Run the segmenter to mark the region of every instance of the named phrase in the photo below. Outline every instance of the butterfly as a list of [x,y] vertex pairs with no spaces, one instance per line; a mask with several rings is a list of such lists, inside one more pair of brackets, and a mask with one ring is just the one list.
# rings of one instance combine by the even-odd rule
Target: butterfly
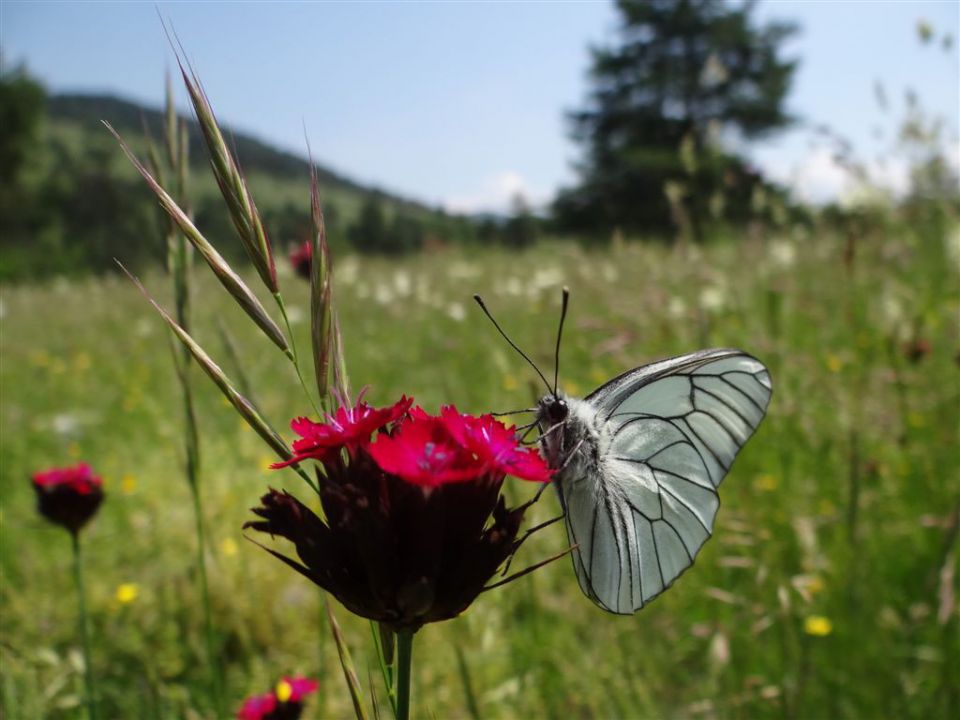
[[[738,349],[708,349],[656,362],[626,372],[604,384],[583,399],[565,396],[556,385],[539,401],[535,410],[541,452],[554,472],[553,480],[563,509],[575,573],[583,593],[606,612],[631,615],[664,591],[689,567],[712,532],[719,503],[718,488],[741,448],[757,429],[765,414],[773,391],[769,372],[757,359]],[[569,292],[565,290],[557,348],[557,358]]]

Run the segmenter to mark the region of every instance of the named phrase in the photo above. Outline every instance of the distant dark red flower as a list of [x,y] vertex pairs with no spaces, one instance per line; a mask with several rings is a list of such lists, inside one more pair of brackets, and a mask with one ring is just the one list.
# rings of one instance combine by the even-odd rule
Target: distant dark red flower
[[[537,481],[549,480],[549,470],[538,454],[521,447],[513,431],[489,416],[478,418],[459,414],[454,408],[445,409],[439,417],[429,415],[405,398],[387,410],[361,412],[364,419],[380,412],[375,439],[363,420],[366,442],[354,433],[318,430],[323,451],[311,456],[321,461],[320,496],[326,523],[289,493],[271,490],[252,511],[262,519],[244,525],[292,541],[301,562],[270,552],[336,597],[351,612],[401,630],[415,630],[423,624],[455,617],[469,606],[497,570],[518,548],[517,536],[525,508],[508,509],[500,492],[506,473]],[[340,444],[326,441],[336,435]],[[396,412],[406,406],[403,416]]]
[[78,532],[95,514],[103,500],[102,479],[94,473],[88,464],[82,463],[72,467],[56,468],[35,473],[32,477],[32,484],[37,494],[39,512],[52,522],[61,525],[73,533]]
[[916,338],[905,343],[902,349],[905,358],[912,363],[916,364],[923,360],[930,352],[932,348],[930,342],[923,338]]
[[310,279],[311,273],[313,250],[313,246],[312,242],[308,240],[299,245],[290,253],[289,258],[292,266],[296,274],[306,279]]
[[361,400],[352,408],[341,407],[332,415],[326,415],[326,422],[316,423],[304,417],[295,418],[291,423],[291,429],[302,437],[293,444],[294,457],[289,460],[271,465],[275,469],[310,459],[322,460],[331,452],[339,453],[343,447],[351,454],[359,447],[369,443],[372,435],[377,429],[395,421],[403,416],[410,410],[413,400],[404,396],[391,407],[377,409],[371,407]]
[[306,696],[316,691],[319,685],[316,681],[301,677],[295,678],[283,678],[272,692],[247,698],[237,714],[238,720],[298,720],[303,710],[303,701]]

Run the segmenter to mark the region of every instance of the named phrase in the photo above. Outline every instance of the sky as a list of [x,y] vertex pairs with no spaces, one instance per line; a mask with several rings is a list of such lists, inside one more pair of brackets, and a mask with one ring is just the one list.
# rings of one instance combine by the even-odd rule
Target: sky
[[[589,47],[616,42],[617,14],[611,2],[357,2],[113,2],[0,0],[0,40],[5,68],[23,64],[53,92],[106,92],[161,107],[165,71],[175,64],[157,12],[171,23],[206,89],[220,121],[290,151],[305,156],[305,128],[317,160],[358,181],[455,211],[504,211],[517,191],[538,205],[548,202],[558,188],[574,183],[579,148],[570,138],[564,113],[581,105],[588,92]],[[880,181],[899,191],[906,185],[906,162],[889,157],[907,88],[913,88],[927,113],[945,119],[951,160],[958,164],[957,126],[960,113],[960,2],[765,0],[755,11],[758,21],[789,20],[801,26],[801,34],[784,46],[784,55],[801,60],[786,106],[800,121],[791,131],[742,149],[770,176],[793,187],[800,198],[819,203],[851,192],[850,181],[810,128],[824,123],[846,138]],[[923,18],[934,28],[936,43],[920,44],[916,24]],[[875,97],[876,81],[882,81],[890,107],[881,112]],[[954,37],[953,47],[945,53],[938,41],[947,33]],[[188,107],[182,90],[178,102]]]

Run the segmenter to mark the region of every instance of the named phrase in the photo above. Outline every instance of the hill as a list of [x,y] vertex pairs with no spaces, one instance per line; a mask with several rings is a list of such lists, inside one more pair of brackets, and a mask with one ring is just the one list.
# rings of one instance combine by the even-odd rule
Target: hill
[[[38,86],[26,77],[5,78],[0,108],[6,121],[0,129],[4,154],[9,156],[0,186],[0,280],[110,270],[115,256],[136,267],[164,261],[165,251],[155,201],[100,122],[109,121],[139,156],[146,154],[147,134],[158,141],[163,125],[163,111],[114,96],[65,94],[44,97]],[[317,165],[331,245],[384,253],[404,252],[428,243],[462,242],[476,237],[478,223],[466,216],[453,216],[410,199],[399,197],[361,184],[322,165]],[[308,160],[223,125],[223,129],[235,150],[278,253],[310,236]],[[211,174],[200,130],[194,118],[186,117],[190,156],[190,199],[198,227],[233,259],[242,263],[244,256]]]

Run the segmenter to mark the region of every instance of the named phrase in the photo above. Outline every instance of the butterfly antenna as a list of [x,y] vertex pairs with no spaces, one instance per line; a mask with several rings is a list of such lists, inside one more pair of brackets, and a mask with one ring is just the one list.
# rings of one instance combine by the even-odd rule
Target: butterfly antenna
[[515,351],[529,363],[543,381],[548,391],[550,391],[550,387],[549,383],[541,371],[528,355],[521,350],[509,337],[497,322],[490,312],[479,294],[475,294],[473,297],[482,310],[501,335]]
[[562,305],[561,316],[558,329],[555,352],[555,375],[553,389],[553,396],[557,397],[559,370],[559,362],[562,333],[565,319],[567,312],[570,292],[568,287],[564,287],[562,291]]

